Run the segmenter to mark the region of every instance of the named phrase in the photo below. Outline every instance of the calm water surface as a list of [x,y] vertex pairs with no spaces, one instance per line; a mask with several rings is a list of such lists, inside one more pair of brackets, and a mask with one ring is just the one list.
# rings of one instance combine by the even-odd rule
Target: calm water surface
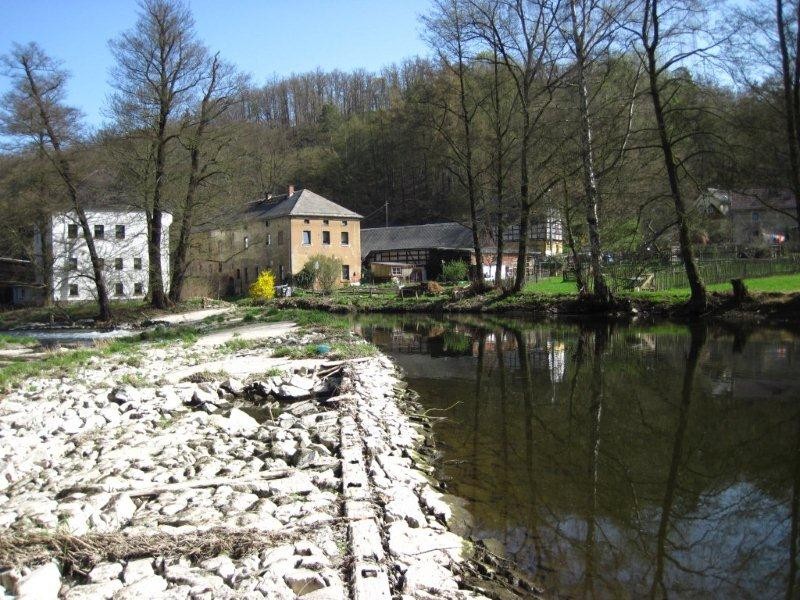
[[356,321],[355,329],[384,349],[406,370],[408,381],[426,407],[440,409],[448,419],[436,425],[436,438],[444,455],[443,476],[453,493],[470,500],[475,538],[499,540],[509,556],[538,579],[551,596],[568,597],[780,598],[800,595],[797,572],[800,517],[800,340],[787,332],[768,330],[746,334],[718,329],[669,325],[647,327],[468,320],[459,322],[409,317],[365,316]]

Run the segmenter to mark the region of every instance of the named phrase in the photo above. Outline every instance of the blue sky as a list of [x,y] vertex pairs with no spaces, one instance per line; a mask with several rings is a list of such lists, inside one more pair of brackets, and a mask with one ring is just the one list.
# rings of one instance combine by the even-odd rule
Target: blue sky
[[[420,37],[419,15],[429,9],[431,0],[189,0],[199,38],[259,83],[274,75],[284,75],[321,68],[325,70],[364,68],[373,72],[388,64],[430,51]],[[103,108],[109,93],[109,70],[113,63],[106,42],[134,24],[137,11],[136,0],[0,0],[0,53],[8,52],[13,42],[37,41],[51,56],[62,61],[71,74],[67,101],[84,111],[88,125],[97,126],[104,120]],[[7,78],[1,77],[0,94],[8,88]]]

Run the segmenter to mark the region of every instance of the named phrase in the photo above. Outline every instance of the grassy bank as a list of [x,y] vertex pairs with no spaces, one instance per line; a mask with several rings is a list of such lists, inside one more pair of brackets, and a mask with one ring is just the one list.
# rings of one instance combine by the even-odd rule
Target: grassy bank
[[[98,313],[98,305],[94,302],[77,302],[46,307],[35,307],[17,308],[0,311],[0,329],[9,329],[23,325],[38,323],[49,323],[67,326],[74,325],[81,322],[94,320]],[[202,302],[198,300],[192,300],[180,303],[167,310],[155,309],[145,302],[133,300],[122,302],[112,302],[112,321],[108,325],[140,322],[166,314],[183,312],[203,308]]]
[[[564,282],[559,276],[530,283],[518,294],[504,294],[495,290],[479,295],[471,295],[452,287],[437,295],[425,294],[400,298],[396,289],[386,288],[365,292],[351,289],[341,290],[329,296],[306,294],[274,301],[274,306],[286,309],[304,309],[340,313],[352,312],[477,313],[514,313],[568,315],[629,312],[633,308],[642,313],[664,316],[680,315],[690,295],[689,288],[679,288],[660,291],[628,291],[618,295],[618,303],[609,311],[608,307],[595,305],[578,297],[574,282]],[[730,284],[717,284],[708,286],[710,303],[709,316],[718,316],[732,312],[779,320],[800,319],[800,274],[748,279],[744,280],[753,297],[741,305],[734,304]]]

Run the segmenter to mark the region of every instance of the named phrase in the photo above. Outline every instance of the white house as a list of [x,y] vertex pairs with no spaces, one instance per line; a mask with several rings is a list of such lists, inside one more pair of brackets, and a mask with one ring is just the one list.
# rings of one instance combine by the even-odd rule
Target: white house
[[[106,209],[86,209],[86,216],[94,237],[96,250],[104,265],[104,272],[110,300],[143,298],[147,294],[149,264],[147,250],[147,227],[145,213],[141,211]],[[54,214],[51,218],[50,234],[53,252],[52,285],[53,301],[83,301],[96,299],[96,290],[90,256],[76,214],[71,212]],[[173,217],[165,212],[162,222],[162,269],[165,292],[169,284],[169,229]],[[41,239],[37,235],[36,252],[41,257]]]

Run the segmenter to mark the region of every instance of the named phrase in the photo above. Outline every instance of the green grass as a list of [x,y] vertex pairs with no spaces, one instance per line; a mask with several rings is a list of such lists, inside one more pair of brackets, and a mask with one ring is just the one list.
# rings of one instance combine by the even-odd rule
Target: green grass
[[[788,275],[781,275],[759,278],[749,278],[744,280],[746,287],[750,292],[761,293],[795,293],[800,292],[800,273]],[[665,290],[653,292],[648,291],[634,292],[629,292],[625,295],[636,298],[654,300],[672,301],[676,302],[685,300],[690,297],[690,288],[672,288]],[[706,286],[709,292],[732,293],[731,283],[719,283]]]
[[38,342],[35,338],[27,336],[20,336],[0,334],[0,348],[26,346],[34,346],[38,344]]
[[[767,293],[787,293],[800,292],[800,274],[795,274],[746,279],[745,283],[749,291]],[[576,296],[576,287],[574,282],[563,282],[561,277],[551,277],[542,279],[537,282],[529,282],[523,289],[523,293],[553,296]],[[620,292],[621,296],[658,301],[681,301],[687,299],[690,295],[690,288],[672,288],[667,290],[655,291],[628,291]],[[708,292],[731,292],[730,282],[707,285]]]
[[317,351],[318,344],[311,344],[299,346],[285,346],[277,348],[272,355],[275,357],[281,357],[293,359],[316,358],[321,358],[337,360],[374,356],[378,351],[377,347],[368,342],[362,341],[355,342],[334,342],[330,344],[331,349],[329,353],[319,354]]
[[[67,304],[44,307],[35,307],[17,308],[0,312],[0,329],[6,329],[16,326],[30,323],[53,322],[67,324],[77,321],[96,318],[98,314],[98,305],[93,302],[72,302]],[[202,308],[200,301],[193,300],[182,302],[167,310],[154,309],[145,302],[138,300],[111,302],[112,321],[117,322],[136,322],[170,313],[182,312]]]
[[529,282],[523,288],[523,293],[528,294],[551,295],[576,295],[577,291],[576,282],[572,281],[565,282],[561,276],[543,278],[536,282]]

